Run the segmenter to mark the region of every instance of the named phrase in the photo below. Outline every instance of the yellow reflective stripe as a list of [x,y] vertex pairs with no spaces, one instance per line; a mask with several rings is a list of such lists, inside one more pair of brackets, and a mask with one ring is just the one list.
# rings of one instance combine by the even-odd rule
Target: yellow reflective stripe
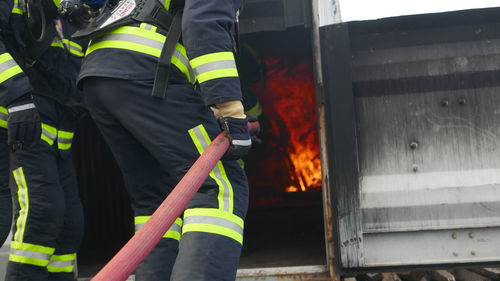
[[54,5],[57,7],[61,6],[60,5],[60,0],[53,0]]
[[233,53],[231,52],[218,52],[214,53],[208,54],[192,59],[190,62],[192,68],[196,76],[199,83],[202,83],[211,80],[221,78],[234,77],[238,77],[238,73],[237,71]]
[[69,150],[71,148],[72,144],[73,143],[62,143],[58,142],[58,149],[65,150]]
[[57,131],[57,136],[58,148],[62,150],[66,150],[70,149],[72,145],[72,141],[74,134],[73,132],[68,132],[60,130]]
[[71,261],[76,259],[76,253],[70,253],[72,254],[60,255],[52,255],[51,257],[51,261]]
[[40,266],[44,267],[48,265],[51,256],[55,250],[54,248],[37,245],[26,243],[21,243],[16,241],[12,241],[10,253],[9,257],[9,261],[20,263],[33,265]]
[[6,108],[0,106],[0,127],[5,128],[7,128],[7,123],[6,121],[8,117],[8,113]]
[[23,12],[20,8],[19,4],[19,0],[14,0],[14,3],[13,8],[11,12],[15,14],[19,14],[22,15],[23,13]]
[[196,216],[202,216],[215,217],[222,218],[226,220],[230,221],[238,225],[242,228],[244,227],[244,220],[236,215],[232,213],[226,212],[219,209],[207,208],[195,208],[191,209],[187,209],[185,212],[184,217],[185,218]]
[[100,41],[91,45],[87,51],[86,56],[95,50],[106,48],[124,49],[127,50],[134,51],[146,54],[157,57],[159,57],[161,53],[161,50],[148,46],[143,45],[138,43],[132,43],[124,41]]
[[165,0],[165,2],[164,6],[167,11],[169,10],[170,6],[171,0]]
[[73,139],[74,136],[74,132],[70,132],[59,130],[58,129],[57,134],[58,138],[62,138],[70,140]]
[[238,77],[238,73],[236,69],[223,69],[219,70],[214,70],[197,75],[197,79],[199,83],[203,83],[207,81],[220,78],[237,77]]
[[186,52],[185,47],[178,43],[177,42],[176,49],[176,50],[173,55],[172,58],[171,62],[187,77],[188,81],[194,84],[196,82],[196,78],[193,71],[190,66],[187,56]]
[[17,169],[13,170],[13,175],[18,187],[18,194],[17,194],[19,205],[20,205],[19,216],[16,222],[16,231],[14,235],[14,241],[23,242],[24,234],[25,231],[27,218],[29,210],[29,201],[28,190],[22,166]]
[[[211,178],[215,180],[219,187],[218,201],[219,203],[219,209],[232,213],[234,208],[233,195],[233,189],[231,184],[228,178],[224,167],[221,161],[218,161],[216,166],[214,168],[209,174]],[[202,154],[205,148],[210,145],[211,141],[203,125],[199,125],[191,129],[188,132],[192,139],[199,153]]]
[[51,47],[57,47],[65,49],[67,47],[70,52],[71,53],[78,56],[83,56],[82,47],[78,44],[70,40],[66,39],[64,39],[64,44],[66,45],[65,47],[58,37],[55,37],[52,43],[51,42]]
[[257,101],[256,105],[249,110],[245,112],[246,115],[251,117],[258,118],[262,113],[262,107],[259,101]]
[[159,33],[153,31],[147,30],[146,31],[140,28],[129,26],[124,26],[116,29],[110,32],[110,34],[127,34],[134,35],[154,40],[159,42],[164,43],[164,42],[166,38],[165,36]]
[[188,232],[206,232],[225,236],[233,239],[237,241],[241,244],[243,243],[243,227],[244,225],[243,220],[234,214],[217,209],[201,208],[194,209],[185,210],[183,230],[183,235]]
[[228,61],[234,61],[234,56],[232,52],[216,52],[218,53],[213,53],[200,56],[191,60],[190,61],[191,66],[193,69],[204,64],[214,62],[230,60]]
[[183,228],[183,234],[189,232],[206,232],[220,235],[225,236],[231,238],[235,240],[241,244],[243,243],[243,236],[240,234],[232,230],[219,226],[207,224],[203,224],[199,223],[200,224],[193,224],[185,225]]
[[42,126],[42,130],[41,139],[48,143],[51,147],[52,146],[57,138],[57,129],[47,124],[43,123],[42,122],[41,128]]
[[[182,225],[183,225],[183,221],[181,218],[177,218],[174,223],[170,228],[164,235],[163,238],[169,238],[174,239],[178,241],[180,241]],[[151,216],[136,216],[134,219],[135,228],[135,232],[139,231],[139,230],[143,225],[143,224],[147,222]]]
[[47,267],[48,272],[73,272],[74,266],[76,263],[76,253],[71,253],[73,254],[59,255],[53,255],[50,259],[50,261]]
[[22,69],[20,68],[12,57],[9,53],[5,53],[1,55],[0,56],[0,83],[2,83],[18,74],[22,73]]
[[16,241],[12,241],[11,244],[11,248],[16,249],[25,250],[47,254],[51,255],[53,254],[55,250],[54,248],[45,246],[28,243],[23,243]]
[[[164,35],[155,32],[156,28],[154,26],[144,23],[143,22],[139,28],[135,27],[126,26],[118,28],[107,34],[93,40],[90,44],[86,54],[87,55],[91,54],[95,50],[107,48],[121,49],[138,52],[159,58],[166,38]],[[181,44],[177,43],[176,48],[171,60],[172,64],[178,68],[186,77],[191,83],[195,83],[195,76],[189,64],[185,49]],[[147,29],[151,26],[151,30]]]

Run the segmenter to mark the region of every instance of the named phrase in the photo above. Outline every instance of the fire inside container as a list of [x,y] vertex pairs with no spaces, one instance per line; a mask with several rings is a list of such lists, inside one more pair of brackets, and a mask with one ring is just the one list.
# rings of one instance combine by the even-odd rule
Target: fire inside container
[[[263,75],[250,85],[251,93],[257,97],[263,108],[263,114],[260,119],[262,130],[260,136],[262,144],[255,144],[246,160],[245,167],[249,181],[250,191],[249,209],[245,224],[244,245],[239,268],[246,268],[324,264],[325,257],[322,202],[321,193],[321,173],[318,138],[316,103],[310,46],[306,45],[297,53],[262,53]],[[111,153],[92,121],[87,118],[81,129],[74,146],[75,163],[80,185],[86,220],[86,232],[79,256],[79,271],[81,276],[91,276],[113,256],[133,234],[133,217],[121,174]],[[280,35],[262,34],[250,40],[258,51],[260,45],[274,40],[276,45],[288,46],[285,33]],[[305,43],[310,33],[302,31],[293,35],[302,34]]]

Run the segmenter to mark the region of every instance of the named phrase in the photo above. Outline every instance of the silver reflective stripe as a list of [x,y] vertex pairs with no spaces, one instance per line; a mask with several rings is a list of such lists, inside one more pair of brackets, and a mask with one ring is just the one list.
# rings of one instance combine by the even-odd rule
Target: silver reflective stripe
[[14,1],[13,9],[20,9],[21,8],[19,4],[19,1]]
[[[145,24],[143,28],[146,30],[151,31],[151,30],[153,26],[149,24]],[[164,4],[164,3],[165,2],[161,3]]]
[[16,106],[9,108],[8,107],[8,112],[11,113],[26,110],[35,108],[35,107],[34,103],[30,103],[28,104],[27,104]]
[[[77,44],[74,42],[68,40],[66,43],[66,44],[69,49],[74,51],[78,53],[82,53],[82,51],[81,47]],[[72,44],[74,44],[78,45],[78,47],[74,45]],[[80,48],[78,48],[79,46]]]
[[[177,224],[174,221],[174,224],[169,228],[169,232],[170,230],[175,231],[181,233],[182,228],[181,227],[181,226]],[[145,223],[141,223],[139,224],[135,224],[135,230],[136,232],[140,230],[142,228]]]
[[252,144],[251,139],[247,139],[249,140],[232,140],[232,144],[235,145],[246,146],[250,146]]
[[194,83],[195,77],[194,73],[187,58],[180,52],[176,49],[174,52],[173,56],[177,58],[182,64],[186,66],[189,72],[190,80],[190,82]]
[[226,60],[222,61],[216,61],[200,65],[195,68],[194,67],[194,71],[197,76],[206,72],[223,69],[236,69],[236,64],[234,60]]
[[[163,5],[161,6],[165,7],[165,4],[166,0],[157,0]],[[168,7],[167,6],[167,8],[168,8]]]
[[104,41],[123,41],[145,45],[150,47],[155,48],[161,51],[163,47],[163,42],[161,42],[151,39],[135,35],[127,34],[115,34],[111,33],[113,34],[108,34],[92,42],[95,44]]
[[243,235],[243,228],[239,225],[231,221],[222,218],[207,216],[190,216],[184,218],[184,225],[187,225],[197,223],[214,225],[222,227],[233,230],[241,235]]
[[63,144],[70,144],[72,143],[72,139],[63,138],[61,137],[57,137],[57,142]]
[[[223,210],[228,212],[232,212],[232,210],[230,210],[230,191],[229,193],[230,188],[227,183],[222,176],[221,172],[218,165],[216,165],[212,171],[213,171],[215,176],[221,183],[223,187],[223,201],[224,207],[223,205]],[[204,150],[207,148],[209,144],[206,141],[201,131],[200,126],[196,126],[198,127],[193,128],[193,130],[197,138]]]
[[0,112],[0,120],[2,120],[6,121],[8,116],[8,115],[2,112]]
[[17,66],[17,64],[14,59],[10,59],[0,64],[0,73],[1,73],[13,67]]
[[136,232],[140,230],[144,224],[145,223],[141,223],[139,224],[135,224],[135,230]]
[[57,138],[57,136],[51,133],[44,128],[43,127],[42,125],[42,134],[46,136],[52,140],[55,141]]
[[52,255],[43,253],[31,251],[29,250],[15,249],[11,247],[11,251],[10,254],[24,257],[29,258],[33,258],[41,260],[45,260],[48,262],[50,259],[51,256]]
[[[107,41],[123,41],[143,45],[157,49],[161,52],[163,48],[164,42],[160,42],[155,40],[139,36],[130,34],[117,34],[111,33],[113,34],[108,34],[101,37],[93,41],[92,40],[92,44],[96,44],[100,42]],[[175,57],[188,69],[191,83],[195,81],[195,76],[193,71],[187,58],[180,53],[176,48],[173,55]],[[152,27],[151,25],[145,25],[147,26]]]
[[52,260],[50,261],[48,266],[57,267],[63,267],[74,266],[75,264],[75,259],[67,261],[54,261]]
[[[18,198],[20,205],[19,217],[16,223],[18,228],[24,228],[25,226],[25,222],[27,218],[27,213],[28,211],[26,199],[27,195],[27,188],[28,187],[23,184],[23,177],[20,171],[21,167],[17,169],[12,172],[15,173],[15,179],[17,180],[18,188]],[[22,237],[23,229],[17,229],[14,237],[15,241],[22,241]]]

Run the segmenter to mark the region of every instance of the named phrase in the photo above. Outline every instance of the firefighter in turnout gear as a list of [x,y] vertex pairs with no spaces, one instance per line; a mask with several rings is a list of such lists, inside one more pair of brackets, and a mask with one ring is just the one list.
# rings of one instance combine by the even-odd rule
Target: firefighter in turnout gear
[[[143,225],[213,139],[224,129],[231,140],[230,149],[217,164],[187,207],[157,246],[134,273],[137,281],[172,280],[234,280],[243,242],[243,230],[248,202],[248,185],[246,176],[238,160],[247,153],[251,145],[246,116],[243,111],[240,83],[233,54],[232,35],[236,12],[240,8],[241,0],[211,0],[162,1],[150,0],[137,7],[159,6],[162,11],[155,10],[163,20],[154,21],[146,16],[138,16],[134,19],[113,22],[110,29],[106,18],[96,20],[104,28],[75,34],[92,34],[79,78],[79,84],[83,89],[88,109],[110,147],[123,173],[134,213],[136,231]],[[136,5],[127,0],[123,0],[110,7],[111,11],[127,12],[127,8]],[[217,109],[216,117],[209,108]]]
[[76,259],[76,253],[83,235],[83,214],[71,157],[71,147],[75,126],[78,95],[76,87],[76,80],[83,55],[82,45],[67,39],[76,29],[68,25],[66,21],[56,20],[58,1],[46,0],[25,1],[31,8],[17,0],[1,0],[0,81],[0,117],[8,115],[7,119],[0,122],[8,128],[8,143],[10,147],[10,188],[14,209],[13,235],[5,281],[46,280],[75,280],[74,266]]

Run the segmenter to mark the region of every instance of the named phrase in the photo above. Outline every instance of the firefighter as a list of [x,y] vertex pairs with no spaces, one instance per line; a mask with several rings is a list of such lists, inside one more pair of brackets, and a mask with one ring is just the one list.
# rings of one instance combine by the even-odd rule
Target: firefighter
[[[137,18],[123,18],[109,25],[92,25],[95,29],[78,32],[77,36],[91,34],[92,40],[88,47],[79,78],[90,113],[110,147],[123,173],[134,212],[136,231],[142,226],[213,139],[223,130],[230,136],[230,148],[205,181],[199,191],[161,241],[135,272],[136,280],[234,280],[243,242],[243,230],[248,201],[248,183],[244,172],[237,160],[246,154],[252,145],[243,108],[240,85],[233,54],[231,32],[241,0],[216,0],[156,1],[142,1],[138,6],[160,5],[160,9],[155,9],[158,20],[138,20],[139,15],[132,12]],[[128,0],[121,0],[117,5],[116,11],[130,7]],[[105,16],[95,23],[107,23]],[[216,117],[209,108],[217,109]]]
[[64,21],[54,19],[58,13],[57,5],[59,1],[46,0],[40,1],[27,1],[27,5],[22,5],[23,1],[13,0],[1,0],[1,6],[0,83],[0,106],[6,108],[8,116],[6,123],[8,131],[8,144],[10,148],[10,186],[14,208],[13,236],[5,280],[75,280],[74,266],[76,259],[76,252],[83,235],[83,215],[82,208],[78,195],[77,184],[71,157],[71,146],[78,109],[75,102],[78,98],[76,87],[76,80],[83,52],[81,45],[65,38],[64,34],[68,35],[77,30]]

